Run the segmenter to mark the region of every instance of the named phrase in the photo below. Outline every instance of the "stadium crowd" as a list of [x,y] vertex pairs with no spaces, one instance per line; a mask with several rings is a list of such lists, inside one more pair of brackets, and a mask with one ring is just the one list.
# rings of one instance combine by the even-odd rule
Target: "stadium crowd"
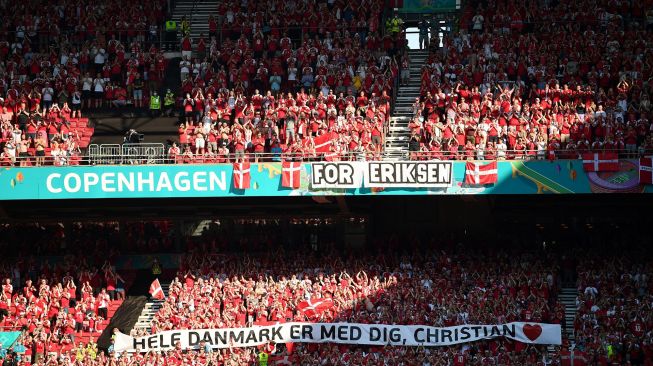
[[[521,320],[562,323],[564,311],[556,300],[557,282],[556,268],[545,266],[546,259],[528,255],[508,260],[507,253],[501,253],[492,258],[497,267],[481,271],[477,256],[443,252],[396,257],[341,258],[336,256],[307,257],[303,255],[246,258],[241,261],[235,258],[190,256],[184,261],[177,277],[173,282],[167,299],[152,324],[152,332],[173,329],[196,329],[241,327],[291,321],[351,322],[397,324],[429,324],[439,326],[463,324],[491,324]],[[366,348],[337,345],[297,345],[292,356],[297,364],[332,364],[389,365],[446,364],[459,355],[468,360],[485,358],[519,365],[541,360],[544,349],[506,340],[497,340],[464,347],[465,355],[459,347],[446,348],[443,352],[395,347]],[[332,298],[335,305],[320,314],[309,316],[296,308],[302,300]],[[256,354],[248,349],[235,349],[228,352],[220,352],[217,359],[226,364],[248,364]]]
[[441,48],[439,36],[433,33],[430,55],[421,72],[421,98],[415,102],[410,149],[414,158],[491,159],[522,158],[528,155],[538,158],[575,157],[586,151],[620,151],[626,156],[635,156],[653,150],[650,97],[652,90],[651,38],[653,14],[642,2],[620,2],[596,0],[551,2],[544,4],[526,3],[510,1],[470,2],[462,17],[460,30],[443,36]]
[[[211,39],[208,43],[202,35],[196,44],[187,36],[182,42],[182,59],[180,63],[182,101],[180,106],[185,119],[179,130],[179,146],[172,146],[170,156],[180,162],[224,161],[228,153],[240,155],[245,151],[255,154],[280,150],[301,157],[309,158],[324,154],[330,160],[380,156],[389,115],[390,103],[406,41],[403,32],[389,32],[382,36],[380,25],[384,5],[382,1],[371,0],[352,4],[340,1],[318,4],[290,3],[280,4],[275,1],[263,1],[248,5],[247,12],[234,12],[238,2],[227,1],[220,4],[218,15],[222,26],[218,37],[217,19],[209,19]],[[282,8],[288,17],[264,10]]]
[[[379,251],[377,254],[342,255],[326,242],[320,245],[322,252],[286,251],[283,247],[275,249],[275,255],[264,254],[280,238],[262,228],[240,238],[241,251],[250,248],[252,254],[240,253],[221,254],[232,247],[221,231],[186,240],[185,254],[180,255],[177,275],[172,282],[162,309],[155,316],[150,329],[131,332],[134,336],[171,329],[243,327],[274,324],[282,321],[357,322],[449,326],[462,324],[497,324],[512,321],[562,323],[564,332],[574,330],[573,348],[565,335],[562,347],[533,346],[502,338],[447,347],[367,347],[335,344],[269,344],[261,347],[212,350],[170,351],[146,354],[104,354],[93,341],[107,322],[106,304],[119,304],[131,278],[126,281],[110,265],[120,254],[107,248],[107,240],[123,241],[133,252],[165,250],[171,226],[163,223],[120,225],[114,223],[76,224],[67,231],[58,225],[2,226],[1,248],[4,251],[21,242],[27,243],[16,259],[6,258],[1,265],[0,321],[4,331],[18,328],[23,333],[7,352],[0,353],[7,365],[126,365],[137,364],[258,365],[262,351],[271,353],[270,366],[288,361],[294,365],[568,365],[569,356],[573,351],[576,362],[582,365],[653,365],[651,258],[647,250],[608,256],[588,248],[558,249],[449,244]],[[577,290],[577,313],[573,329],[566,329],[565,307],[558,298],[559,288],[573,286],[575,280]],[[331,298],[334,304],[312,314],[299,307],[300,301]],[[33,254],[71,253],[50,265]],[[23,363],[10,364],[18,356]],[[384,247],[393,247],[391,238]]]
[[[20,353],[23,360],[32,360],[32,364],[41,365],[45,359],[51,359],[50,354],[77,353],[81,350],[89,354],[98,352],[94,341],[108,324],[109,318],[125,297],[126,282],[107,262],[101,267],[96,267],[87,263],[85,256],[65,256],[62,261],[51,265],[47,262],[41,263],[34,258],[27,258],[11,263],[3,261],[0,273],[2,280],[2,290],[0,294],[0,330],[5,331],[20,331],[21,335],[12,346],[12,352]],[[6,357],[6,350],[2,358]]]
[[635,260],[635,255],[631,255],[608,259],[595,255],[590,255],[582,259],[578,266],[578,286],[577,311],[574,326],[576,341],[590,360],[596,360],[597,364],[615,364],[648,365],[653,363],[653,318],[651,310],[653,296],[651,278],[651,262]]
[[0,110],[0,164],[5,165],[40,165],[47,164],[62,165],[77,164],[81,153],[89,144],[93,131],[88,125],[88,119],[82,115],[99,108],[125,105],[128,101],[137,106],[142,105],[142,100],[160,87],[166,62],[156,43],[159,36],[159,24],[163,21],[166,1],[151,0],[141,3],[118,1],[107,4],[100,1],[86,1],[82,4],[70,1],[43,4],[32,2],[17,4],[3,2],[0,6]]

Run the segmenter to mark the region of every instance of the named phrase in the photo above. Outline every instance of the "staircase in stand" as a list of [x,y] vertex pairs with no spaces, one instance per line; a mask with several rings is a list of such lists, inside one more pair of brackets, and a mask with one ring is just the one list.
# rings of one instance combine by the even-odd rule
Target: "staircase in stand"
[[[162,306],[165,300],[158,300],[149,298],[142,310],[137,322],[134,327],[135,330],[146,329],[149,333],[151,326],[152,321],[155,315],[159,310]],[[170,284],[168,283],[161,283],[161,286],[166,297],[168,296]]]
[[572,341],[575,339],[574,332],[574,325],[577,309],[576,299],[577,297],[577,289],[573,287],[565,287],[560,290],[559,298],[560,302],[565,306],[565,317],[564,321],[565,329],[563,336]]
[[428,50],[409,50],[408,52],[410,59],[410,78],[408,83],[400,86],[398,90],[393,113],[390,119],[390,124],[385,149],[387,158],[392,160],[407,159],[408,155],[408,147],[410,136],[409,122],[414,117],[413,105],[420,96],[421,83],[421,69],[428,57]]
[[[214,0],[207,0],[203,1],[193,0],[178,0],[172,13],[171,19],[176,21],[180,30],[182,17],[185,16],[190,23],[190,35],[194,42],[194,44],[201,34],[203,33],[208,46],[210,42],[209,31],[209,17],[212,13],[217,18],[218,2]],[[181,40],[181,32],[179,35],[179,40]]]

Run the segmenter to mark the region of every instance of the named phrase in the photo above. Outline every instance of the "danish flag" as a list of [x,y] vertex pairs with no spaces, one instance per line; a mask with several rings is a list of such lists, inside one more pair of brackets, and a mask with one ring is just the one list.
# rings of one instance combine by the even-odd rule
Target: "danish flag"
[[640,184],[653,184],[653,158],[641,158],[639,164],[639,178]]
[[236,189],[246,189],[250,188],[250,182],[251,178],[250,169],[250,162],[242,162],[240,163],[234,163],[233,168],[233,184]]
[[317,318],[323,314],[327,310],[331,308],[334,304],[332,298],[313,298],[297,303],[297,309],[305,314],[309,318]]
[[619,162],[617,153],[611,152],[603,152],[601,153],[587,153],[582,155],[583,161],[583,167],[585,171],[589,172],[612,171],[619,171]]
[[314,142],[315,150],[316,153],[327,153],[330,151],[331,143],[332,145],[333,133],[331,132],[327,133],[325,133],[321,135],[314,138]]
[[300,187],[300,183],[301,162],[296,162],[282,161],[282,187],[284,187],[296,189]]
[[276,365],[274,366],[281,365],[289,365],[291,366],[295,364],[294,362],[294,358],[290,356],[274,356],[270,358],[270,361],[271,365]]
[[152,283],[150,287],[149,292],[154,299],[161,300],[165,299],[165,295],[158,279],[157,277]]
[[469,184],[480,185],[491,184],[497,182],[498,178],[497,162],[494,161],[490,163],[483,165],[481,163],[473,162],[467,162],[466,164],[465,183]]

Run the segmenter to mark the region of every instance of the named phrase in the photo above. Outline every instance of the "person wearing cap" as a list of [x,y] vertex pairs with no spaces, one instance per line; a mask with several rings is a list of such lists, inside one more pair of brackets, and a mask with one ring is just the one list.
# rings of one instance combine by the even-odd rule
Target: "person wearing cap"
[[175,98],[174,93],[172,93],[171,89],[167,89],[164,98],[164,114],[167,116],[171,116],[174,114]]

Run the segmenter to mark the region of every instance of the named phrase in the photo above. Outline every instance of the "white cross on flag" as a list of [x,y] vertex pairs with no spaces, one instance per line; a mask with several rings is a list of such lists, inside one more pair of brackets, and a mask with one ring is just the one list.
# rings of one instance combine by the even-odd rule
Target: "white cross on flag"
[[478,162],[466,162],[465,184],[481,185],[490,184],[496,183],[498,179],[497,161],[492,162],[484,165]]
[[300,187],[300,174],[302,166],[300,162],[296,162],[282,161],[282,187],[284,187],[296,189]]
[[250,169],[250,162],[242,162],[240,163],[234,163],[233,168],[233,180],[234,188],[239,189],[246,189],[250,188],[250,182],[251,178]]
[[331,308],[334,304],[332,299],[328,298],[313,298],[297,303],[297,309],[305,314],[309,318],[317,318],[321,316],[325,311]]
[[314,138],[315,152],[318,153],[328,153],[330,150],[331,144],[332,146],[333,133],[329,132],[330,133],[325,133],[321,135]]
[[617,153],[611,152],[598,152],[596,153],[587,153],[582,155],[583,161],[583,167],[585,171],[590,172],[613,171],[619,171],[619,162]]
[[295,365],[293,357],[289,356],[274,356],[270,358],[271,364],[275,366],[288,365],[290,366]]
[[158,279],[155,279],[152,283],[150,287],[149,292],[154,299],[161,300],[165,299],[165,295]]
[[639,164],[639,178],[640,184],[653,184],[653,158],[641,158]]

